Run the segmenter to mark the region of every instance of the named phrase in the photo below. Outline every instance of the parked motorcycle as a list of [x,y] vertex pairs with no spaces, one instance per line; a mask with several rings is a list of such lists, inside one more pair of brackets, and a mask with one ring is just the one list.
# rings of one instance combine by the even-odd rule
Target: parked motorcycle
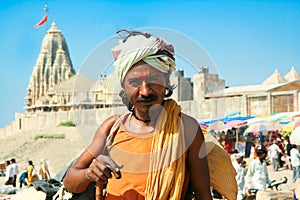
[[[288,177],[284,177],[278,180],[274,180],[272,181],[271,182],[268,187],[268,189],[270,189],[274,191],[278,191],[278,187],[283,184],[286,184],[288,179],[286,178]],[[258,191],[258,189],[249,189],[248,192],[248,196],[247,194],[246,200],[254,200],[256,199],[256,195]]]

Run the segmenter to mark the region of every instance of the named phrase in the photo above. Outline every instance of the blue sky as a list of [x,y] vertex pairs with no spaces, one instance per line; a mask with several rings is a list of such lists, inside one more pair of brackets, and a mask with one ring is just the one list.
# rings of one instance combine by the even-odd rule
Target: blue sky
[[[211,58],[218,69],[220,78],[225,79],[226,86],[235,86],[260,84],[277,69],[283,75],[289,72],[293,65],[300,74],[300,1],[255,1],[211,0],[191,1],[185,0],[155,1],[151,0],[145,1],[72,0],[50,0],[46,1],[38,0],[25,1],[13,0],[1,0],[0,7],[0,61],[1,70],[0,77],[1,100],[0,109],[0,128],[10,123],[14,118],[16,112],[24,112],[24,100],[30,76],[38,56],[43,38],[52,21],[56,21],[58,27],[66,39],[74,67],[77,72],[91,51],[100,43],[114,35],[118,29],[134,29],[144,27],[159,27],[177,31],[191,38],[201,46]],[[47,2],[49,6],[49,22],[36,30],[32,27],[45,15],[43,8]]]

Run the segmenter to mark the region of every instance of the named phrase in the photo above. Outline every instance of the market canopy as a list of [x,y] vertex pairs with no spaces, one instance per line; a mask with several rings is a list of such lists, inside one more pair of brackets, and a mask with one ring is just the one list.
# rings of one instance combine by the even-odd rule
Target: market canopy
[[300,145],[300,127],[296,127],[292,132],[289,139],[290,139],[290,142],[291,144]]
[[293,121],[291,122],[290,122],[282,127],[281,131],[284,132],[292,132],[296,127],[300,126],[300,121]]
[[232,128],[236,128],[244,125],[247,124],[247,121],[241,120],[235,120],[231,121],[225,124],[222,128],[222,130],[227,130]]
[[271,127],[266,124],[262,123],[257,123],[249,125],[249,127],[243,132],[248,133],[255,133],[264,132],[264,133],[269,131],[273,131],[275,129]]

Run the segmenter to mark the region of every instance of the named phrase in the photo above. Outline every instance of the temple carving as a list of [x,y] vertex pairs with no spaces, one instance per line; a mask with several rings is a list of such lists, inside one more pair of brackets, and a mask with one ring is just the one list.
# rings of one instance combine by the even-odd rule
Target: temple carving
[[56,110],[59,108],[55,105],[59,103],[48,93],[56,85],[65,81],[69,79],[75,75],[75,71],[72,65],[66,41],[60,30],[57,27],[55,22],[53,22],[51,28],[47,32],[43,40],[40,52],[33,70],[27,89],[27,96],[25,99],[25,105],[26,112],[32,113],[36,112],[40,112]]

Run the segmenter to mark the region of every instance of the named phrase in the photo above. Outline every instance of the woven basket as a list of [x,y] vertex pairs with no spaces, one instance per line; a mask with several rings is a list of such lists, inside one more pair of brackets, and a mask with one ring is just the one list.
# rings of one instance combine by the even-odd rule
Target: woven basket
[[206,129],[202,129],[203,133],[205,137],[206,151],[208,154],[207,158],[209,167],[210,177],[210,182],[211,186],[215,189],[221,194],[228,200],[236,200],[237,196],[238,189],[236,179],[235,180],[236,172],[229,156],[223,148],[214,137],[207,133]]

